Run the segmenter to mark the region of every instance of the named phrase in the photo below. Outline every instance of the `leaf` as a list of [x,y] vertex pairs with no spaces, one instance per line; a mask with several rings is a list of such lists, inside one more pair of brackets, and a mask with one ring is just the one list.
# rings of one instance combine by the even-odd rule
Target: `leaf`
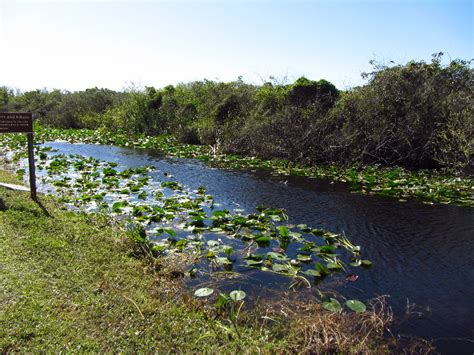
[[306,233],[311,232],[311,229],[309,228],[308,227],[306,224],[298,224],[297,227],[302,231]]
[[232,262],[226,257],[217,257],[216,260],[217,263],[221,265],[232,265]]
[[328,275],[330,273],[326,267],[324,267],[321,263],[317,262],[315,265],[316,268],[318,272],[322,275]]
[[216,301],[215,306],[217,308],[223,307],[224,306],[228,303],[230,299],[228,295],[220,293]]
[[251,254],[247,256],[246,259],[249,259],[258,261],[262,261],[262,254]]
[[246,296],[246,293],[244,291],[240,290],[233,290],[235,291],[231,291],[229,295],[232,300],[237,301],[243,300]]
[[124,206],[124,202],[122,201],[117,201],[119,202],[115,202],[112,206],[112,211],[115,213],[119,213],[121,212],[121,208]]
[[208,246],[211,247],[215,247],[220,245],[219,241],[213,240],[208,240],[207,243]]
[[336,249],[336,247],[331,245],[326,245],[319,247],[319,248],[322,253],[329,253]]
[[268,246],[271,240],[268,236],[261,236],[257,238],[256,237],[255,242],[256,242],[258,246],[263,247]]
[[276,215],[271,215],[270,218],[274,221],[279,222],[281,221],[281,217],[280,217]]
[[274,260],[284,261],[288,261],[290,259],[287,256],[280,253],[274,252],[268,252],[267,255],[267,259]]
[[371,268],[372,266],[372,262],[369,260],[362,260],[361,265],[366,268]]
[[364,303],[363,303],[358,300],[349,300],[345,302],[345,304],[346,306],[355,312],[360,313],[362,313],[366,311],[366,307]]
[[216,217],[225,217],[227,213],[225,212],[227,211],[221,210],[217,210],[212,212],[212,215]]
[[322,305],[323,308],[329,311],[334,312],[340,313],[342,311],[342,307],[338,300],[334,299],[335,298],[330,298],[330,300],[328,301],[323,302]]
[[357,267],[361,265],[361,260],[359,259],[357,259],[353,261],[350,264],[350,266],[355,267]]
[[185,239],[181,239],[177,241],[175,245],[178,249],[179,248],[183,249],[189,242],[189,241]]
[[311,255],[299,254],[297,256],[297,260],[301,262],[311,262],[312,260],[312,259]]
[[177,236],[177,232],[175,230],[171,229],[164,229],[163,232],[164,232],[171,236],[175,237]]
[[304,270],[304,274],[309,275],[307,276],[321,277],[321,276],[320,272],[314,269],[309,269],[305,271]]
[[290,236],[294,239],[298,241],[302,239],[301,237],[301,233],[295,232],[291,231],[293,232],[289,232],[289,236]]
[[343,267],[339,264],[335,262],[330,262],[328,263],[327,264],[327,268],[331,270],[341,270],[342,268]]
[[205,287],[206,288],[201,288],[196,290],[194,293],[195,296],[198,297],[206,297],[212,294],[214,291],[213,289]]
[[326,231],[318,229],[314,229],[310,231],[312,232],[311,233],[315,236],[322,236],[326,233],[324,232]]
[[277,264],[273,264],[272,269],[273,267],[273,271],[278,272],[284,273],[288,273],[290,269],[291,268],[287,265]]
[[279,233],[281,237],[289,237],[289,231],[287,227],[285,226],[279,226]]
[[262,265],[263,263],[263,261],[261,260],[256,260],[248,259],[250,260],[246,260],[247,265],[250,267],[258,267]]

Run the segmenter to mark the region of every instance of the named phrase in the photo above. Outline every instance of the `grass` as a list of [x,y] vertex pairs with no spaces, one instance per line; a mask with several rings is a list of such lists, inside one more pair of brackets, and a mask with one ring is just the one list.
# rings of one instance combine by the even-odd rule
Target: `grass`
[[[253,353],[294,352],[316,353],[329,352],[359,352],[376,353],[385,352],[396,345],[393,338],[386,338],[386,329],[391,320],[390,314],[376,304],[363,314],[326,312],[313,301],[277,300],[258,304],[255,308],[243,312],[237,322],[238,332],[233,328],[225,313],[216,309],[206,300],[199,300],[191,296],[183,285],[179,262],[174,259],[157,259],[153,269],[145,259],[134,256],[133,246],[120,226],[105,216],[68,211],[53,198],[40,197],[40,205],[30,201],[27,193],[0,189],[0,352],[169,352]],[[0,182],[17,182],[13,175],[0,170]]]
[[[209,351],[213,352],[246,350],[253,351],[277,350],[282,348],[282,341],[269,339],[269,331],[242,327],[240,340],[230,335],[220,321],[209,318],[206,310],[184,305],[177,283],[157,273],[146,272],[143,262],[128,253],[129,247],[126,240],[120,237],[120,231],[109,223],[106,218],[86,215],[65,211],[52,200],[41,198],[44,207],[50,214],[49,218],[42,209],[28,199],[28,194],[0,189],[0,319],[0,352],[17,351],[39,352],[80,351]],[[6,174],[2,172],[0,179],[5,180]]]
[[[21,184],[17,177],[16,177],[9,172],[0,169],[0,182],[11,184]],[[1,163],[1,159],[0,161]]]

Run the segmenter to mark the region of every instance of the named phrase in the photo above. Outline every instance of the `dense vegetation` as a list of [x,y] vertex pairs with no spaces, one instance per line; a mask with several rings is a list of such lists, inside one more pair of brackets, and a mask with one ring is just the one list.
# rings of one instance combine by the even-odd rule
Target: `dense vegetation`
[[[293,162],[283,159],[265,159],[235,154],[216,154],[212,146],[194,145],[181,143],[174,137],[170,135],[147,136],[143,135],[134,137],[105,128],[95,130],[81,129],[66,129],[46,127],[36,124],[35,129],[35,139],[37,143],[59,140],[75,143],[102,144],[138,148],[156,149],[169,156],[198,159],[214,167],[236,170],[262,170],[278,176],[301,176],[344,183],[348,183],[352,191],[365,194],[387,196],[397,198],[401,201],[414,198],[429,204],[437,203],[448,204],[454,204],[467,207],[474,206],[474,175],[462,176],[445,171],[440,171],[423,169],[414,171],[399,167],[389,167],[371,166],[359,167],[353,166],[343,167],[330,164],[308,166],[297,162]],[[5,134],[0,136],[0,147],[11,153],[15,152],[15,159],[26,158],[26,135]],[[36,147],[37,161],[44,162],[43,147]]]
[[473,166],[474,100],[474,73],[470,61],[454,60],[446,65],[441,64],[442,53],[433,56],[431,63],[413,61],[404,65],[384,66],[374,64],[374,72],[363,74],[368,80],[366,85],[341,92],[327,80],[313,81],[302,77],[290,85],[268,82],[260,86],[245,83],[241,79],[228,83],[205,80],[157,89],[147,86],[145,90],[130,90],[122,92],[94,88],[79,92],[43,91],[39,90],[20,93],[4,87],[0,89],[0,110],[22,111],[27,110],[37,114],[40,121],[50,125],[68,128],[106,128],[124,133],[153,135],[172,132],[184,143],[211,145],[217,152],[237,153],[265,158],[281,158],[306,164],[330,163],[363,165],[377,163],[390,166],[397,165],[409,168],[447,168],[457,170],[470,170]]

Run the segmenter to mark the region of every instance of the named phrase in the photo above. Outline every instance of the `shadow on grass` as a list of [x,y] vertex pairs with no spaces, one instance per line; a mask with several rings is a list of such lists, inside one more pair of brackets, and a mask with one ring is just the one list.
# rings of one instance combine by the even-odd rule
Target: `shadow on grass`
[[7,210],[7,206],[6,206],[4,201],[1,197],[0,199],[0,211],[5,211]]
[[[52,217],[51,215],[46,208],[39,199],[40,198],[37,198],[34,200],[37,205],[42,211],[46,217]],[[0,211],[1,209],[1,202],[0,204]]]

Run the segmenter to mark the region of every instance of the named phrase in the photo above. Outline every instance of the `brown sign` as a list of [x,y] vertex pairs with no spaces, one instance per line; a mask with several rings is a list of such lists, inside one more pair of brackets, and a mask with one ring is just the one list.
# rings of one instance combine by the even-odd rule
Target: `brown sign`
[[0,133],[33,133],[32,117],[31,113],[0,113]]

